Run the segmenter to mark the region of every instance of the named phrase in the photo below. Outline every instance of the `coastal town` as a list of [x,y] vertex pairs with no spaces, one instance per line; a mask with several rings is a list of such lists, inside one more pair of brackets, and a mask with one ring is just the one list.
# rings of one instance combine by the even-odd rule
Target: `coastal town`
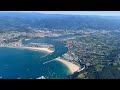
[[[24,45],[22,44],[22,40],[26,40],[26,41],[30,39],[30,38],[34,38],[34,37],[38,38],[42,38],[47,36],[48,37],[54,36],[55,37],[60,35],[53,33],[51,35],[49,31],[40,31],[42,30],[35,31],[35,29],[33,34],[33,30],[31,33],[21,32],[19,32],[13,31],[5,33],[0,33],[0,46],[13,46],[28,47],[39,47],[50,48],[54,47],[52,45],[48,45],[44,43],[31,43]],[[47,34],[48,33],[50,34]]]

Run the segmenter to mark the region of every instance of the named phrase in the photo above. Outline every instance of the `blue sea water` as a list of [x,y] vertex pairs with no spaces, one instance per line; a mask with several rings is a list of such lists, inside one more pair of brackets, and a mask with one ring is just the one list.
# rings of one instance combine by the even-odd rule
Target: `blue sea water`
[[44,77],[52,79],[52,78],[57,79],[67,78],[65,77],[70,74],[71,74],[69,70],[65,65],[58,61],[56,61],[56,60],[46,64],[44,64],[42,63],[46,61],[40,59],[40,57],[41,57],[47,54],[48,53],[37,51],[36,51],[25,49],[14,48],[0,47],[0,77],[4,79],[18,79],[16,78],[28,79],[32,78],[33,79],[37,78],[41,76],[45,76]]

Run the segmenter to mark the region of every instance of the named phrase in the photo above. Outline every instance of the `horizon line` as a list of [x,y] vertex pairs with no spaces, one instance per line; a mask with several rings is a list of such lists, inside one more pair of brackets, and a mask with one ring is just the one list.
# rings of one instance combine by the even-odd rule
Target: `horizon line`
[[[36,13],[47,14],[60,15],[81,15],[94,16],[118,16],[116,17],[120,16],[120,11],[0,11],[1,12],[17,12],[30,13]],[[74,13],[73,14],[73,12],[74,12]]]

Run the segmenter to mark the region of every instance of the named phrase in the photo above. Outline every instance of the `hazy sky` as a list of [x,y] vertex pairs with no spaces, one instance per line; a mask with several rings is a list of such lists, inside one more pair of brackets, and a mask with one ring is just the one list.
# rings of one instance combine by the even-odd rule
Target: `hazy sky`
[[96,15],[109,16],[120,16],[120,11],[36,11],[36,12],[50,14],[64,14],[77,15]]
[[23,12],[35,12],[39,13],[52,14],[64,14],[77,15],[96,15],[109,16],[120,16],[120,11],[20,11]]

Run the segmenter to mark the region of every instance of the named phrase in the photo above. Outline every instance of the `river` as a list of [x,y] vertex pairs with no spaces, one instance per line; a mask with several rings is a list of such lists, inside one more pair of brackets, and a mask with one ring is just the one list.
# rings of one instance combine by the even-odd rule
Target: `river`
[[63,39],[74,37],[74,35],[72,34],[66,34],[68,35],[64,35],[56,37],[51,37],[37,38],[33,38],[29,40],[25,41],[24,39],[22,42],[22,44],[36,43],[45,43],[50,44],[54,46],[55,50],[53,53],[47,55],[47,56],[40,58],[40,60],[47,61],[52,60],[58,57],[60,57],[68,51],[67,47],[65,47],[65,44],[61,42],[57,41],[57,39],[61,39],[65,38]]

